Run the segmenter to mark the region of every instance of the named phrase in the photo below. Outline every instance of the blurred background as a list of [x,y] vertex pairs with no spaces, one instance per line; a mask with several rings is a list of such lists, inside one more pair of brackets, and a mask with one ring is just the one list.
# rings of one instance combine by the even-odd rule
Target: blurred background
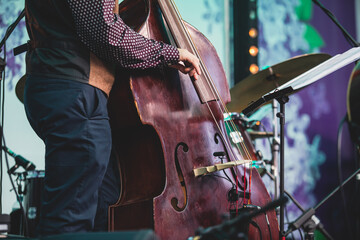
[[[325,53],[333,56],[344,52],[352,47],[339,29],[321,9],[308,0],[175,0],[183,19],[199,29],[214,45],[222,62],[231,88],[264,68],[286,61],[295,56],[313,53]],[[350,88],[349,81],[355,64],[350,64],[290,96],[290,102],[286,104],[285,177],[285,189],[295,197],[305,209],[315,206],[335,188],[339,185],[339,171],[343,180],[356,170],[358,165],[355,149],[346,123],[342,132],[341,159],[340,165],[337,156],[337,135],[340,124],[347,112],[347,92]],[[6,63],[4,87],[1,97],[4,97],[3,128],[7,147],[34,163],[39,171],[44,169],[44,145],[31,128],[26,118],[23,105],[15,94],[16,84],[25,73],[24,59],[26,54],[14,56],[12,50],[28,40],[24,21],[21,21],[6,43]],[[339,192],[316,210],[316,215],[329,233],[336,239],[355,239],[356,230],[359,231],[359,199],[355,179],[344,187],[344,199]],[[338,20],[355,39],[360,40],[360,0],[323,0],[323,4],[335,15]],[[24,0],[0,0],[0,38],[2,39],[8,26],[13,22],[24,8]],[[9,181],[4,156],[2,160],[1,207],[2,213],[10,213],[16,206],[16,198]],[[252,119],[259,120],[267,131],[272,131],[274,118],[271,105],[266,105],[258,110]],[[254,149],[262,151],[263,159],[272,160],[272,153],[269,138],[258,138],[254,143]],[[301,215],[301,211],[293,204],[288,203],[286,222],[292,221]],[[262,178],[270,194],[274,196],[274,182],[265,174]],[[297,231],[292,237],[298,239],[302,237]],[[9,157],[10,166],[14,165],[14,159]],[[265,167],[270,171],[271,165]]]

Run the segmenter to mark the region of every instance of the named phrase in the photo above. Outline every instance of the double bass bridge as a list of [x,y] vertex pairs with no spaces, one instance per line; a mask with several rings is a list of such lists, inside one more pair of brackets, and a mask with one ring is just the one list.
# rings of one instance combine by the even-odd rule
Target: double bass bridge
[[202,167],[197,168],[193,169],[193,174],[194,172],[195,177],[198,177],[206,175],[212,173],[230,168],[240,165],[252,164],[252,160],[235,160],[237,161],[233,161],[224,163],[215,164],[210,166]]

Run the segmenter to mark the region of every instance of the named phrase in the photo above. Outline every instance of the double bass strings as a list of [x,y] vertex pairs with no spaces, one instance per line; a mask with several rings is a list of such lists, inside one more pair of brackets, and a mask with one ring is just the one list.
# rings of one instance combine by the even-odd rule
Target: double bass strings
[[[195,45],[194,45],[191,37],[185,25],[184,25],[179,12],[175,4],[171,1],[158,0],[158,2],[162,11],[166,12],[172,16],[172,21],[174,25],[178,27],[179,34],[182,34],[182,36],[187,43],[191,51],[199,58],[200,62],[200,66],[205,76],[206,82],[209,86],[213,86],[208,79],[211,79],[207,70],[203,63]],[[223,139],[227,149],[231,150],[231,149],[223,134],[223,133],[208,103],[205,101],[209,111],[219,131],[221,136]],[[234,152],[230,151],[233,159],[237,162]],[[180,43],[177,39],[173,37],[175,42],[179,47]],[[204,92],[199,87],[200,95],[204,95]],[[212,96],[217,96],[216,95],[213,89],[211,89]],[[169,24],[170,32],[172,32],[172,25]],[[164,19],[167,19],[168,15],[166,15]],[[243,153],[242,152],[239,148],[239,153]],[[172,6],[169,6],[169,2],[170,4]]]
[[[230,116],[229,112],[225,105],[223,100],[220,95],[218,90],[213,81],[198,51],[196,46],[193,41],[186,27],[183,23],[182,19],[178,10],[173,0],[168,1],[159,0],[160,5],[164,5],[170,3],[172,8],[169,9],[175,10],[175,16],[173,16],[176,21],[178,26],[181,26],[181,33],[185,35],[185,38],[190,46],[193,53],[199,58],[200,62],[200,66],[205,78],[206,82],[208,85],[212,94],[215,98],[217,104],[221,112]],[[240,155],[246,160],[253,160],[244,142],[244,139],[240,132],[237,129],[235,124],[231,118],[229,122],[224,122],[225,127],[227,127],[236,134],[241,141],[238,143],[234,143]],[[216,125],[220,135],[223,141],[231,155],[235,162],[239,162],[241,160],[237,158],[227,138],[223,132],[207,100],[205,103]],[[249,187],[248,185],[249,192],[251,195],[252,163],[250,165]],[[246,183],[246,162],[244,165],[244,184]],[[199,87],[200,94],[204,96],[203,90]],[[237,172],[235,167],[234,173],[237,179]],[[236,186],[238,185],[238,181],[236,179]],[[244,185],[244,194],[246,189]],[[247,202],[250,203],[250,198]],[[244,201],[245,199],[245,193],[244,195]]]
[[[223,114],[230,116],[230,114],[223,100],[220,95],[218,90],[213,81],[210,74],[209,74],[206,66],[203,62],[195,44],[194,43],[186,27],[181,20],[180,14],[176,6],[172,0],[170,2],[175,10],[177,19],[180,22],[186,36],[186,38],[192,47],[194,52],[200,60],[200,64],[202,68],[202,70],[206,76],[205,78],[214,97],[215,95],[217,100],[218,99],[221,101],[216,101],[219,108]],[[253,160],[250,155],[249,151],[244,142],[244,139],[242,135],[238,130],[233,120],[230,117],[230,121],[224,121],[225,127],[228,126],[229,129],[237,135],[238,139],[240,139],[239,144],[233,141],[239,153],[244,159]],[[231,153],[233,158],[237,162],[239,161],[235,155],[231,146],[229,146],[228,142],[221,129],[217,122],[217,120],[212,111],[207,101],[206,104],[212,116],[223,139]],[[250,164],[249,185],[248,187],[249,191],[249,195],[251,192],[252,168],[253,164]],[[246,181],[246,164],[244,164],[244,184]],[[250,199],[249,197],[248,204],[251,203]],[[236,186],[238,185],[238,181],[236,181]],[[198,89],[202,92],[201,88]],[[245,193],[245,188],[243,192]],[[236,171],[235,172],[238,178]],[[245,201],[245,194],[244,198]]]
[[[175,11],[176,16],[176,20],[181,27],[186,38],[189,44],[192,48],[193,53],[200,59],[200,63],[203,73],[206,77],[205,78],[213,96],[214,96],[221,101],[216,101],[218,106],[222,113],[230,115],[228,110],[225,105],[223,100],[220,95],[218,90],[213,81],[208,71],[206,66],[203,62],[195,44],[194,43],[189,33],[187,27],[183,23],[181,16],[173,0],[169,0],[170,3]],[[236,147],[238,150],[240,155],[246,160],[253,160],[244,142],[240,140],[240,147],[238,143],[235,143]],[[217,122],[217,120],[212,111],[207,101],[206,104],[216,124],[218,129],[226,144],[232,155],[233,159],[237,162],[239,161],[231,149],[226,138],[223,133],[223,132]],[[235,134],[237,134],[239,139],[243,139],[243,137],[236,127],[235,123],[230,119],[230,125],[227,121],[223,123],[228,126]],[[200,87],[199,90],[203,96],[204,93]],[[163,1],[158,1],[161,2]]]

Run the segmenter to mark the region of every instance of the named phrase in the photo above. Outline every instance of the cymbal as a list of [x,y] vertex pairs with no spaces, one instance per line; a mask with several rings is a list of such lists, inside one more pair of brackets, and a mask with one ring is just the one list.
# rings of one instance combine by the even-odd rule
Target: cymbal
[[317,53],[319,54],[307,54],[298,56],[277,64],[261,71],[244,79],[235,85],[230,91],[232,101],[226,105],[230,112],[240,112],[252,103],[273,90],[305,72],[330,58],[331,56],[327,54]]
[[21,102],[24,103],[24,91],[26,79],[26,75],[25,75],[21,77],[19,81],[18,81],[16,85],[15,90],[16,95]]

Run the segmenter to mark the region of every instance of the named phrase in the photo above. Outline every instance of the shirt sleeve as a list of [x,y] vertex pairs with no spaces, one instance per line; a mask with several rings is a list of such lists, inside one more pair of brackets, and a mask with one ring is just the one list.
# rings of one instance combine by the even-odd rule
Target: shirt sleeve
[[80,39],[93,53],[107,61],[116,62],[126,68],[136,69],[139,68],[144,69],[178,63],[179,58],[179,52],[176,47],[150,39],[146,38],[133,30],[123,22],[119,15],[113,13],[114,4],[114,0],[67,0],[71,9],[74,20],[77,33]]

